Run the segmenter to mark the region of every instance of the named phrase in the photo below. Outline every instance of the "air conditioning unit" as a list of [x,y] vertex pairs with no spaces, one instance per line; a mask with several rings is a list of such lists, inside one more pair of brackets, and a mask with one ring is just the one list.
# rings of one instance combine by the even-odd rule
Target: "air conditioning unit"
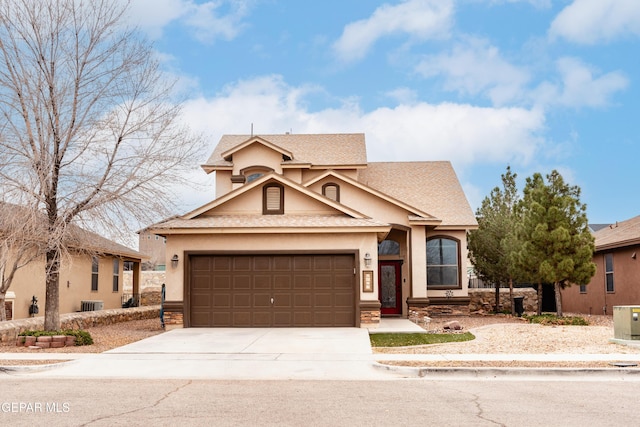
[[85,312],[86,311],[92,311],[103,310],[104,305],[103,301],[88,300],[85,300],[81,301],[81,311]]
[[624,340],[640,340],[640,306],[614,306],[613,309],[614,331],[614,338]]

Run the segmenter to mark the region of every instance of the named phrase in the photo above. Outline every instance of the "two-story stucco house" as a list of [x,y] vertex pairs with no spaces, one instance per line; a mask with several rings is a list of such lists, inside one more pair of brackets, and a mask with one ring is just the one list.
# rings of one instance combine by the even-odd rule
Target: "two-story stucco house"
[[442,313],[468,313],[467,253],[466,232],[478,225],[450,162],[367,162],[364,134],[285,134],[281,135],[224,135],[203,168],[208,173],[216,172],[216,199],[184,215],[150,226],[149,230],[166,238],[166,322],[169,327],[351,326],[375,327],[381,316],[408,316],[410,312],[432,315]]

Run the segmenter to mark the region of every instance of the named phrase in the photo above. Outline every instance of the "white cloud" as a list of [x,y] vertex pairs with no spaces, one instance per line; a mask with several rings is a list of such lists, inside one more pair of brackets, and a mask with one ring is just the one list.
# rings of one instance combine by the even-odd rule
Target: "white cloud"
[[563,9],[551,24],[549,33],[552,38],[561,37],[576,43],[587,44],[592,44],[603,41],[609,41],[628,34],[640,36],[640,1],[636,0],[574,0],[572,4]]
[[368,143],[369,160],[450,160],[460,167],[477,163],[511,162],[525,163],[531,160],[541,143],[538,134],[544,129],[544,116],[541,111],[518,108],[482,108],[464,104],[449,103],[434,105],[423,102],[400,105],[393,108],[378,108],[369,112],[363,111],[355,99],[347,99],[339,106],[318,111],[310,111],[305,107],[304,96],[319,89],[312,87],[292,87],[287,85],[280,76],[268,76],[231,84],[221,94],[211,99],[200,98],[187,103],[185,114],[193,128],[212,135],[211,148],[216,144],[220,136],[225,133],[249,134],[253,122],[255,134],[292,132],[300,133],[365,132]]
[[525,69],[514,66],[504,59],[497,48],[491,45],[487,41],[479,39],[470,39],[465,43],[456,45],[451,52],[426,57],[416,66],[416,71],[425,77],[443,76],[444,82],[443,87],[447,90],[454,91],[466,95],[485,95],[496,105],[502,105],[517,100],[522,97],[523,88],[531,78]]
[[540,9],[547,9],[551,7],[551,0],[485,0],[492,4],[515,3],[519,3],[524,2],[529,3],[533,6]]
[[351,23],[345,27],[341,36],[335,43],[333,47],[338,57],[344,62],[352,62],[363,58],[378,39],[394,34],[407,34],[414,38],[421,40],[432,38],[441,38],[448,35],[453,19],[453,0],[408,0],[394,6],[385,4],[376,9],[369,18]]
[[547,81],[541,84],[537,89],[532,92],[532,96],[535,102],[540,105],[559,105],[571,107],[602,107],[610,104],[610,99],[615,93],[624,89],[628,86],[628,79],[620,72],[611,72],[597,76],[597,70],[593,69],[578,59],[569,57],[564,57],[555,62],[562,81],[559,85]]
[[195,39],[205,43],[212,42],[219,38],[230,40],[236,37],[245,27],[242,21],[248,11],[247,2],[243,0],[213,0],[202,3],[197,3],[193,0],[131,0],[129,18],[132,24],[136,25],[152,39],[157,39],[161,37],[166,26],[174,22],[178,22],[188,28]]

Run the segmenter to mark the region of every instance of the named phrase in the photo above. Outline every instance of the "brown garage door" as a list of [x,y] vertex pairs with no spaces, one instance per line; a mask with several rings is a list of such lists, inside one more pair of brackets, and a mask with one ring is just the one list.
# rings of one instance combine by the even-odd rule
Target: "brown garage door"
[[190,327],[274,327],[355,326],[355,294],[354,256],[350,254],[324,254],[304,255],[190,255]]

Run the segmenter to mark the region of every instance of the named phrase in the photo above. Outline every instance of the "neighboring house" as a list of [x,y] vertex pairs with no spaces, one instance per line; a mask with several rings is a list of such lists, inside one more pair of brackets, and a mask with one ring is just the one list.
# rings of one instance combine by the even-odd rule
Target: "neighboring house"
[[[85,304],[85,310],[92,308],[103,309],[121,308],[123,296],[123,271],[125,262],[132,263],[133,284],[134,294],[138,294],[141,261],[143,257],[140,253],[91,232],[72,226],[73,233],[73,248],[69,257],[63,257],[60,274],[59,314],[82,311],[82,301],[98,302]],[[8,320],[30,317],[29,309],[34,296],[38,303],[38,316],[44,315],[46,289],[45,288],[45,262],[44,255],[17,271],[7,295],[5,306]]]
[[612,306],[629,305],[640,305],[640,253],[640,215],[629,220],[613,224],[599,229],[593,233],[595,240],[595,251],[593,260],[597,268],[596,273],[588,285],[580,286],[574,285],[562,291],[563,305],[563,310],[567,312],[590,314],[613,314]]
[[139,251],[149,259],[143,263],[142,268],[143,270],[164,271],[166,267],[165,261],[166,257],[166,239],[163,237],[152,233],[147,230],[143,230],[139,232]]
[[224,135],[203,168],[207,173],[216,172],[216,199],[186,214],[151,226],[148,230],[166,238],[167,257],[165,318],[167,325],[177,327],[242,326],[376,326],[381,316],[436,315],[442,313],[469,314],[466,231],[477,227],[477,223],[450,162],[367,162],[364,134],[323,134],[303,135],[286,134],[282,135]]

